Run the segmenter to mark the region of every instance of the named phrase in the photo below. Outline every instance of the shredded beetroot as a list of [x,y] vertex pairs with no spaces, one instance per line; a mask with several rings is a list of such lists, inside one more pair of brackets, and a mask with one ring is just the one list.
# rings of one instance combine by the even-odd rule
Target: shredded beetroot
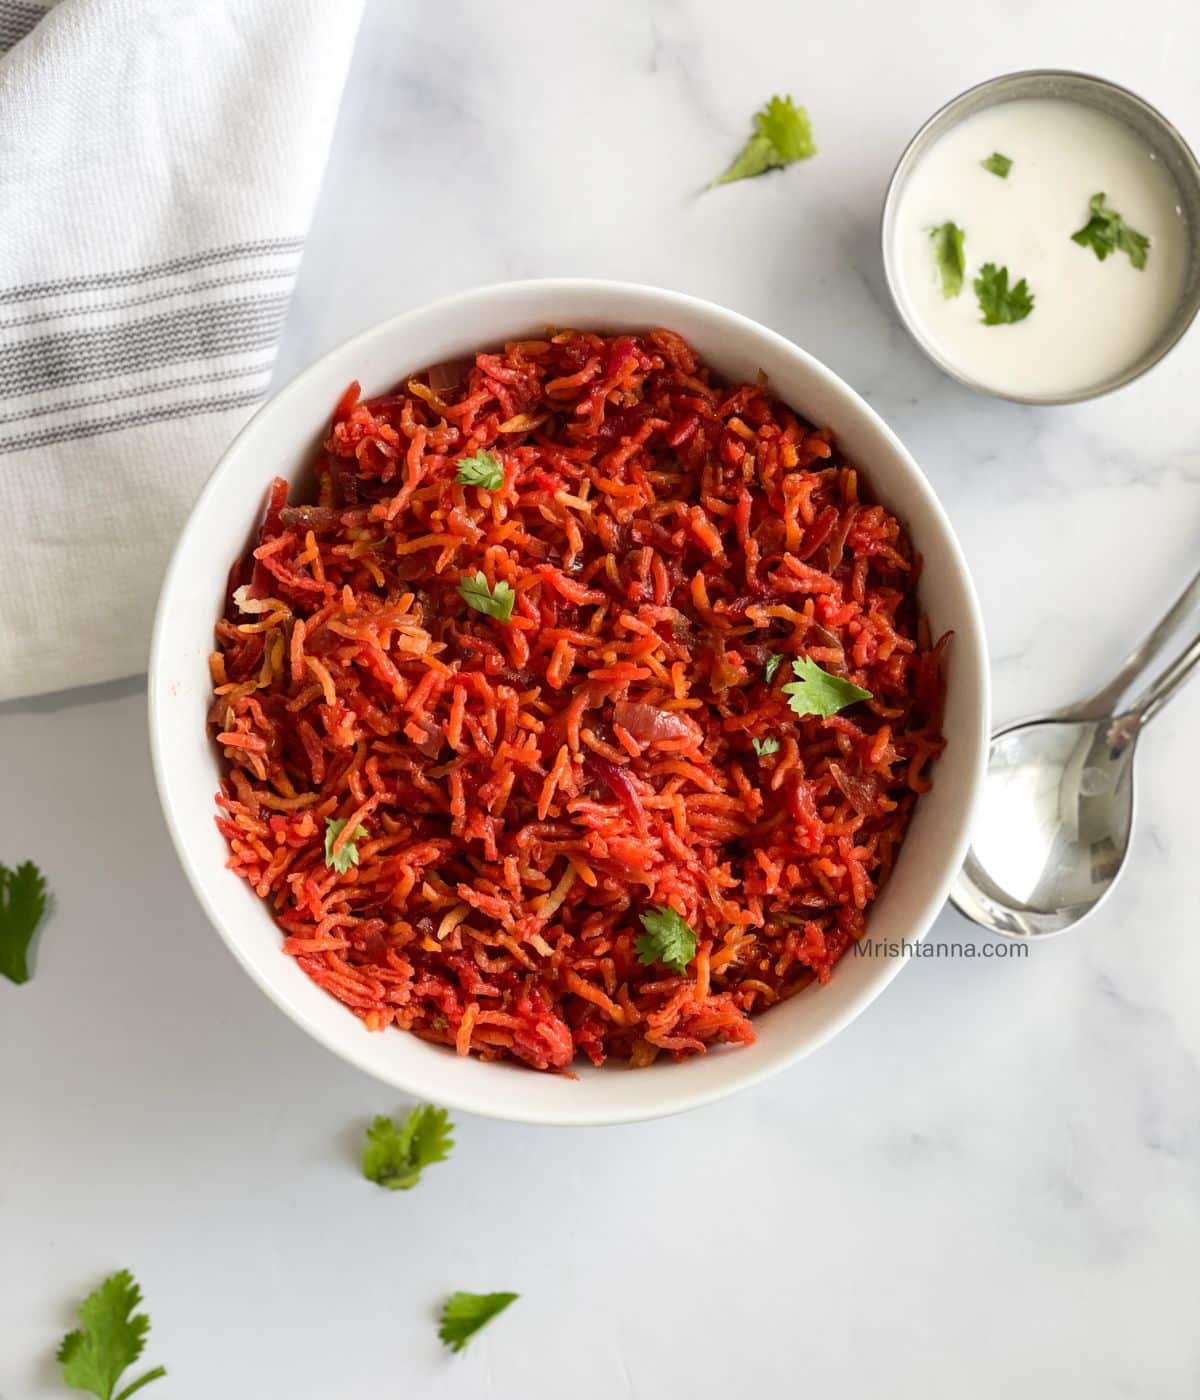
[[[217,802],[234,869],[273,907],[289,955],[373,1030],[394,1025],[465,1052],[563,1071],[581,1054],[642,1064],[754,1039],[750,1016],[829,973],[864,928],[865,912],[892,868],[931,762],[941,751],[942,641],[931,647],[916,604],[918,564],[900,522],[869,499],[834,443],[756,385],[721,386],[677,334],[604,336],[570,331],[442,367],[365,402],[354,384],[340,400],[317,468],[317,499],[289,505],[284,483],[273,485],[255,548],[234,570],[212,660],[214,725],[227,773]],[[826,719],[795,716],[782,689],[800,656],[871,691],[873,697]],[[654,905],[673,907],[695,930],[698,948],[684,975],[637,958],[638,916]],[[457,585],[479,571],[517,594],[509,623],[468,608]],[[496,456],[505,478],[495,491],[456,481],[458,460],[483,450]]]

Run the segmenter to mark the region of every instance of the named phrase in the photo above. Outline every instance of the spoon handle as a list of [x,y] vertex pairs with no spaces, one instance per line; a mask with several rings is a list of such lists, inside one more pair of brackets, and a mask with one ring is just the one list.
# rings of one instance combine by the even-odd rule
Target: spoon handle
[[[1200,573],[1196,574],[1153,630],[1144,637],[1109,683],[1093,696],[1060,712],[1059,717],[1065,719],[1105,719],[1117,710],[1121,698],[1161,651],[1185,618],[1200,601]],[[1141,710],[1151,693],[1146,692],[1142,702],[1121,709]],[[1154,712],[1166,701],[1164,696]]]
[[1136,716],[1139,727],[1143,726],[1159,712],[1190,675],[1200,660],[1200,635],[1193,641],[1129,707],[1131,712]]

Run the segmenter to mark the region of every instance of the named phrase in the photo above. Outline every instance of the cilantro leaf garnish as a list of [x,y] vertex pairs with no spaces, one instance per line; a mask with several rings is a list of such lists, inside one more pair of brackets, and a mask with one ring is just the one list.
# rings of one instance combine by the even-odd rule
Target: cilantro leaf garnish
[[352,865],[357,866],[359,862],[359,853],[356,842],[367,837],[369,832],[360,824],[353,833],[351,838],[335,853],[333,847],[344,829],[348,819],[340,819],[326,818],[325,863],[339,874],[345,874]]
[[759,757],[767,756],[780,750],[781,744],[779,738],[769,737],[762,740],[754,737],[751,742],[754,752]]
[[764,667],[764,681],[769,686],[780,665],[784,658],[782,654],[774,653],[770,653],[767,657]]
[[754,132],[732,163],[722,174],[710,182],[709,188],[762,174],[769,170],[783,167],[816,154],[811,125],[806,109],[795,105],[791,97],[774,96],[754,118]]
[[460,459],[457,465],[456,480],[460,483],[479,486],[491,490],[499,488],[504,483],[504,471],[499,459],[491,452],[484,450],[477,450],[473,455]]
[[516,595],[511,586],[505,581],[497,581],[494,590],[490,589],[484,571],[477,571],[474,577],[463,577],[458,584],[459,594],[469,607],[507,624],[511,617]]
[[31,861],[25,861],[13,870],[0,862],[0,974],[17,985],[29,981],[27,953],[34,934],[45,912],[47,901],[45,880],[36,866]]
[[659,962],[682,975],[696,952],[697,935],[688,923],[671,907],[654,906],[639,916],[645,932],[636,938],[635,946],[639,962],[644,966]]
[[965,267],[964,240],[964,231],[951,221],[931,230],[931,237],[934,241],[934,259],[940,274],[942,295],[947,299],[958,296],[961,292]]
[[1110,253],[1121,251],[1127,254],[1133,267],[1140,270],[1145,267],[1151,239],[1130,227],[1115,210],[1105,207],[1106,195],[1102,192],[1094,195],[1089,202],[1091,215],[1087,223],[1071,236],[1072,241],[1085,247],[1090,246],[1099,260],[1103,261]]
[[824,670],[808,657],[793,660],[793,671],[798,679],[782,688],[791,709],[799,716],[813,715],[826,718],[854,703],[872,698],[872,693]]
[[362,1171],[367,1179],[390,1190],[407,1190],[416,1185],[425,1167],[447,1159],[454,1145],[453,1128],[446,1110],[432,1105],[418,1105],[411,1110],[399,1126],[384,1114],[376,1116],[367,1130],[362,1152]]
[[461,1351],[471,1336],[518,1298],[518,1294],[510,1292],[479,1294],[459,1291],[453,1294],[444,1305],[438,1332],[439,1338],[455,1352]]
[[126,1269],[107,1278],[80,1306],[78,1311],[83,1327],[66,1334],[56,1353],[66,1383],[73,1388],[88,1391],[102,1400],[125,1400],[144,1386],[166,1374],[165,1367],[155,1367],[114,1395],[115,1389],[122,1375],[141,1356],[150,1324],[148,1315],[134,1312],[142,1298],[140,1289]]
[[982,167],[1000,178],[1007,178],[1013,164],[1013,160],[998,152],[994,152],[991,156],[981,161]]
[[984,263],[974,282],[974,287],[980,307],[983,312],[982,323],[986,325],[995,325],[1019,322],[1029,315],[1034,306],[1034,296],[1029,290],[1025,279],[1021,278],[1010,290],[1008,283],[1009,275],[1007,267],[997,269],[994,263]]

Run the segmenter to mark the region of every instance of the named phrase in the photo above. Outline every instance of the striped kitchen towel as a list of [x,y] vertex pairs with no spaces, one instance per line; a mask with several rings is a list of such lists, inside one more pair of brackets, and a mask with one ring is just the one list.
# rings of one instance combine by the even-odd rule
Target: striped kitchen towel
[[359,16],[359,0],[60,0],[49,8],[21,0],[0,0],[0,522],[0,700],[113,678],[144,669],[155,596],[171,545],[191,502],[222,449],[265,393],[323,169]]

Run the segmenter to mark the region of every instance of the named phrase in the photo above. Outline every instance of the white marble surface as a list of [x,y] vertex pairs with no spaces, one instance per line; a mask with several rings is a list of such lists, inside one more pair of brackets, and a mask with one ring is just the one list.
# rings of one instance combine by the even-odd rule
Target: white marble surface
[[[208,929],[174,862],[152,792],[140,682],[0,709],[0,858],[38,858],[58,895],[30,985],[0,984],[0,1396],[28,1400],[62,1394],[50,1356],[77,1299],[106,1272],[128,1265],[143,1284],[154,1323],[148,1355],[171,1374],[146,1394],[181,1399],[438,1394],[451,1400],[812,1394],[824,1397],[1185,1397],[1200,1393],[1200,1016],[1200,866],[1192,789],[1200,763],[1200,685],[1183,695],[1146,736],[1132,869],[1086,932],[1039,948],[1027,962],[920,961],[829,1049],[762,1087],[692,1116],[633,1128],[563,1132],[461,1120],[456,1154],[410,1195],[385,1195],[357,1176],[352,1153],[365,1116],[399,1107],[396,1096],[327,1055],[263,1000]],[[571,272],[658,282],[727,303],[795,338],[862,390],[911,446],[949,508],[973,567],[991,633],[998,719],[1066,700],[1088,688],[1193,571],[1200,534],[1200,330],[1148,379],[1100,403],[1043,411],[983,400],[943,378],[908,342],[887,306],[875,234],[883,184],[907,136],[934,107],[970,83],[1011,68],[1057,64],[1102,72],[1146,94],[1199,143],[1198,14],[1190,0],[1134,11],[1114,0],[807,5],[792,3],[425,4],[376,0],[369,9],[280,367],[288,375],[337,339],[391,312],[482,281]],[[752,111],[773,91],[790,91],[813,112],[820,157],[787,173],[696,197],[740,143]],[[454,1288],[520,1290],[523,1299],[459,1358],[435,1339],[435,1304]],[[962,945],[981,936],[947,912],[935,934]]]

